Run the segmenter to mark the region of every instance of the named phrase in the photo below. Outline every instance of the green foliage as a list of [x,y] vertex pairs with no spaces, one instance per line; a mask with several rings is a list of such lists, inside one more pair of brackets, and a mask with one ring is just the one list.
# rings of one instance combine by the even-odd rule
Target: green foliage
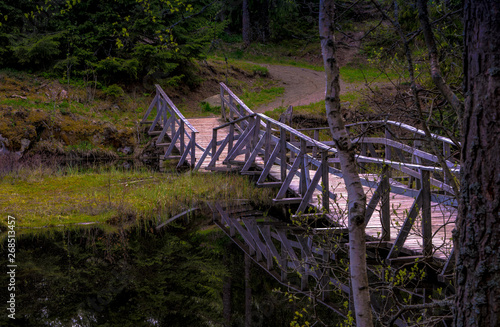
[[137,79],[139,66],[139,62],[136,58],[127,60],[120,58],[113,57],[109,57],[100,61],[95,65],[95,69],[98,74],[103,77],[106,82],[123,81],[123,80],[130,81]]
[[93,69],[97,72],[99,80],[109,84],[120,82],[136,82],[147,76],[157,79],[180,77],[174,83],[179,84],[179,79],[188,79],[192,76],[185,72],[193,58],[202,58],[205,46],[210,42],[212,37],[220,32],[225,23],[216,23],[213,17],[216,13],[216,6],[202,0],[193,2],[156,0],[119,0],[107,1],[89,0],[85,1],[77,0],[64,2],[49,0],[40,3],[26,0],[21,0],[7,4],[0,4],[0,41],[1,66],[32,70],[53,70],[65,76],[85,77],[87,69]]
[[11,46],[14,55],[21,65],[36,68],[38,67],[45,66],[56,58],[61,52],[59,39],[63,36],[61,33],[54,35],[38,35],[36,34],[24,37],[19,41],[15,43]]
[[117,98],[123,97],[125,94],[124,90],[119,86],[115,84],[112,84],[104,89],[103,92],[108,97],[116,99]]
[[208,103],[204,102],[203,101],[200,105],[203,112],[207,113],[220,114],[221,112],[221,107],[219,106],[212,106]]

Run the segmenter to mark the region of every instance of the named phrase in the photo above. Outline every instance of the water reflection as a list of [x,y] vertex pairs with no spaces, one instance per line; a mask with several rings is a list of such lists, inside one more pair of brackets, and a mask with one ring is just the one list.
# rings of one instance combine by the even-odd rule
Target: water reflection
[[[108,234],[97,228],[87,228],[48,232],[18,237],[16,259],[17,264],[15,292],[16,306],[15,320],[8,319],[5,307],[0,318],[0,326],[187,326],[220,325],[222,305],[219,293],[225,271],[211,249],[201,246],[195,237],[182,237],[176,233],[156,233],[146,225],[137,229]],[[3,241],[1,267],[7,267],[7,243]],[[3,273],[0,282],[2,288],[9,283],[7,274]],[[7,292],[1,291],[1,303],[7,303]]]

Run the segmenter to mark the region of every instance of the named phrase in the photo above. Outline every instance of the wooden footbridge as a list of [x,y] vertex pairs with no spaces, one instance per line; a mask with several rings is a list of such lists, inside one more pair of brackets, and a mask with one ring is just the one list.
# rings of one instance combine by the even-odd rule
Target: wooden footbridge
[[[287,209],[289,216],[279,219],[254,209],[248,202],[213,203],[214,222],[258,264],[283,284],[315,298],[345,317],[348,311],[333,301],[335,291],[350,295],[349,280],[336,277],[331,268],[332,264],[341,257],[337,249],[348,246],[347,195],[333,142],[321,141],[322,128],[299,130],[249,109],[227,86],[220,83],[221,118],[206,118],[186,119],[160,87],[156,85],[156,96],[140,122],[149,126],[148,133],[156,138],[156,146],[162,149],[161,160],[176,159],[179,167],[186,165],[195,170],[233,172],[253,176],[257,186],[275,188],[274,203]],[[368,259],[371,263],[398,266],[417,261],[440,267],[437,274],[430,276],[432,286],[416,286],[409,292],[418,303],[428,303],[429,288],[444,287],[453,292],[448,279],[453,262],[451,232],[454,227],[457,206],[452,188],[445,177],[436,156],[426,151],[426,139],[423,131],[403,123],[386,120],[356,123],[347,126],[359,151],[357,157],[367,198],[366,223]],[[438,144],[452,173],[457,174],[460,168],[453,158],[455,144],[448,138],[432,134],[434,144]],[[397,325],[406,325],[405,314],[394,320]],[[335,245],[324,243],[325,237],[336,240]]]

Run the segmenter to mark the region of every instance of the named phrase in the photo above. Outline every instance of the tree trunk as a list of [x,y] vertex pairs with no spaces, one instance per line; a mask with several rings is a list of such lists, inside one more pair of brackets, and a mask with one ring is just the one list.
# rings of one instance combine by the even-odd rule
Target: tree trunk
[[[231,289],[232,283],[232,278],[229,273],[225,278],[224,276],[222,293],[223,301],[223,311],[224,327],[230,327],[232,320],[232,307],[231,309],[232,295]],[[230,273],[231,267],[230,253],[231,245],[226,248],[226,253],[224,254],[223,261],[226,268]]]
[[250,278],[251,258],[246,253],[244,256],[245,272],[244,271],[245,290],[245,327],[251,327],[251,321],[252,323],[251,314],[251,293]]
[[242,36],[245,46],[247,46],[250,44],[251,40],[250,18],[249,8],[248,4],[248,0],[243,0],[242,9]]
[[427,0],[417,0],[417,4],[419,13],[419,18],[422,28],[426,44],[428,49],[431,68],[431,75],[434,83],[444,97],[453,108],[455,111],[459,120],[462,118],[463,108],[463,104],[445,81],[442,75],[439,64],[437,47],[431,25],[429,19],[427,4]]
[[457,255],[456,276],[456,284],[457,288],[455,326],[500,326],[500,217],[499,213],[500,201],[500,26],[500,2],[496,0],[466,0],[464,7],[465,32],[464,36],[465,52],[464,65],[466,98],[462,131],[462,161],[461,194],[456,234],[454,236]]
[[349,236],[349,246],[350,268],[352,291],[355,307],[355,317],[357,326],[373,326],[371,311],[366,262],[366,251],[364,221],[365,221],[366,197],[360,181],[354,157],[355,153],[341,115],[340,101],[339,70],[335,55],[334,33],[335,29],[334,15],[335,11],[335,4],[333,0],[320,0],[319,30],[326,77],[326,92],[325,99],[327,119],[332,136],[337,148],[341,166],[348,194]]

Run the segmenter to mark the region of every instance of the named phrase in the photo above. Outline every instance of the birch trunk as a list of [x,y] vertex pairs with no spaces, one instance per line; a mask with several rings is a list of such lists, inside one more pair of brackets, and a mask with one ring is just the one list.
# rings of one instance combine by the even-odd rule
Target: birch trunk
[[319,30],[326,77],[326,87],[325,102],[327,119],[332,136],[336,146],[348,194],[349,248],[351,284],[354,303],[356,325],[366,327],[373,326],[371,310],[369,288],[367,275],[366,258],[365,230],[364,226],[366,205],[366,197],[359,177],[355,160],[355,153],[341,115],[340,100],[339,69],[335,55],[334,33],[335,29],[334,21],[335,5],[334,0],[320,0]]

